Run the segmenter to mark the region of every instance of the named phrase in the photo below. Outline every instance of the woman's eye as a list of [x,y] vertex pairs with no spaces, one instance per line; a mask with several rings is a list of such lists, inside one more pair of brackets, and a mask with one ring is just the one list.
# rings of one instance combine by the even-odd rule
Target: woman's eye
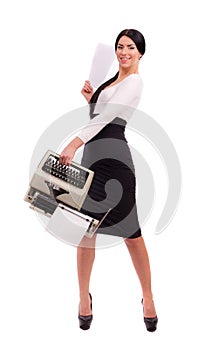
[[[117,48],[119,49],[123,49],[123,46],[119,46],[118,44]],[[129,46],[131,47],[127,47],[132,50],[132,49],[136,49],[135,48],[134,46]]]
[[[120,45],[119,45],[116,47],[120,50],[122,50],[124,47]],[[128,49],[133,50],[136,48],[133,46],[129,46]]]

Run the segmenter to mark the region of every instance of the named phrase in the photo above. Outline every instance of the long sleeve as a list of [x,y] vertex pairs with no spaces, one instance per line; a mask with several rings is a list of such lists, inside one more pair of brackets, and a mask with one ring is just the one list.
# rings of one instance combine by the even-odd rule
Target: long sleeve
[[105,94],[105,101],[103,97],[104,103],[97,103],[95,107],[95,113],[98,112],[98,108],[101,112],[94,118],[90,120],[86,126],[81,129],[77,136],[85,143],[92,139],[96,135],[109,123],[115,118],[119,117],[127,121],[128,121],[133,113],[133,109],[135,109],[138,105],[141,97],[142,87],[142,82],[140,76],[137,74],[132,74],[125,78],[121,82],[102,91],[100,95]]

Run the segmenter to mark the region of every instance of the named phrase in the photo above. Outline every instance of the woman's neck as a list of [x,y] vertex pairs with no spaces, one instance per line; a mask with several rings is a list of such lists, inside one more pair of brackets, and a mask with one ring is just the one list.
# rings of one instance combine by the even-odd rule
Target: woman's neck
[[130,68],[131,69],[126,69],[120,68],[119,71],[118,79],[116,80],[121,80],[127,77],[128,75],[133,74],[138,74],[139,72],[138,73],[138,68],[135,69],[134,67],[134,69]]

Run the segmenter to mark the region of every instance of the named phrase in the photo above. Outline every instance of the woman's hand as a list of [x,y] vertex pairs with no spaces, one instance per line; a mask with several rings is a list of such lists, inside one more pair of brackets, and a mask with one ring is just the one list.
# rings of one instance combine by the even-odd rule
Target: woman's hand
[[77,149],[82,145],[83,145],[83,141],[78,137],[75,137],[64,149],[61,153],[60,155],[59,162],[64,165],[70,165],[71,162],[74,156]]
[[67,147],[66,146],[62,152],[61,152],[59,160],[61,164],[66,165],[70,165],[71,162],[75,154],[76,150],[76,149],[69,144]]
[[92,88],[91,84],[89,80],[86,80],[84,85],[81,91],[82,95],[84,96],[88,103],[89,101],[90,103],[90,100],[93,94],[93,86]]

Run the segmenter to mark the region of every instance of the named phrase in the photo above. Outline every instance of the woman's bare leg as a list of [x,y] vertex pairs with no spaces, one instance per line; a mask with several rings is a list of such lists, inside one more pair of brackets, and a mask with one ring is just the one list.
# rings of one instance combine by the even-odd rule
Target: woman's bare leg
[[144,316],[147,317],[155,317],[156,313],[154,305],[152,292],[151,285],[151,275],[149,259],[145,244],[142,236],[134,239],[126,239],[125,242],[130,254],[137,274],[142,288],[143,294]]
[[84,236],[80,243],[80,244],[77,249],[77,260],[78,276],[79,286],[80,300],[80,304],[79,313],[84,316],[91,315],[92,313],[90,306],[89,288],[91,272],[92,270],[93,264],[95,257],[95,246],[96,236],[95,234],[92,238],[88,238]]

